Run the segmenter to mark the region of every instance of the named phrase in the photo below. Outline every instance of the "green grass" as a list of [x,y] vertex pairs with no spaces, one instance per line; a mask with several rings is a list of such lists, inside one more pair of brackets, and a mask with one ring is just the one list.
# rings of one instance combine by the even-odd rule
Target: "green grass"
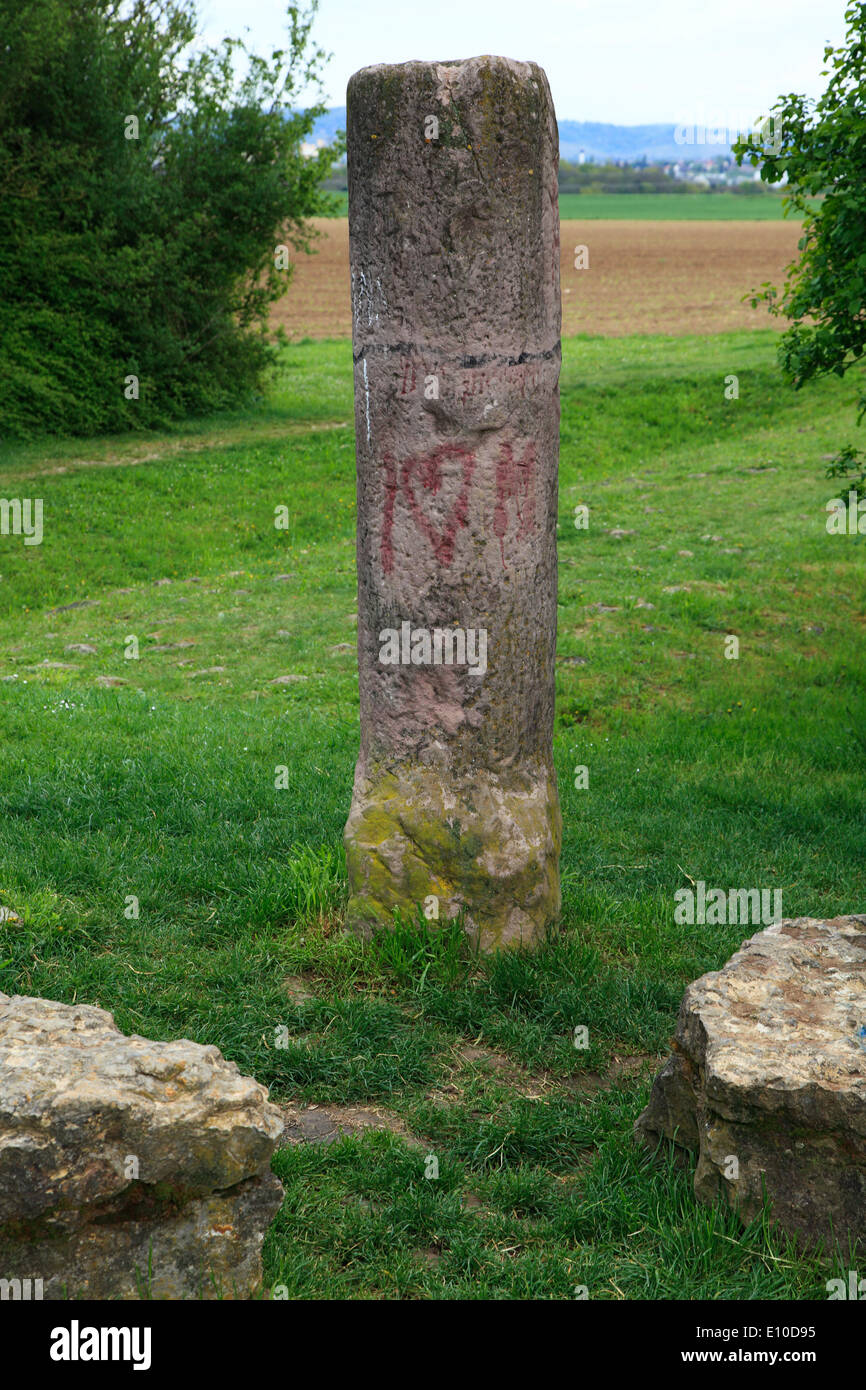
[[[280,1151],[275,1161],[288,1195],[266,1244],[267,1277],[294,1297],[569,1298],[580,1285],[594,1298],[824,1298],[834,1259],[799,1256],[765,1220],[742,1232],[727,1211],[694,1205],[688,1172],[650,1161],[630,1138],[689,980],[728,959],[744,929],[674,926],[674,892],[691,877],[714,885],[782,887],[785,915],[862,911],[866,681],[863,543],[826,534],[824,457],[853,435],[856,382],[831,382],[794,394],[779,379],[772,331],[703,338],[572,339],[564,343],[556,753],[564,818],[562,930],[539,950],[475,962],[453,934],[431,939],[410,921],[368,946],[339,930],[347,893],[341,843],[358,742],[354,550],[354,464],[349,343],[305,343],[285,349],[271,395],[257,410],[163,435],[21,446],[0,454],[0,495],[44,498],[45,540],[38,548],[0,538],[0,898],[25,920],[0,926],[0,989],[104,1005],[125,1031],[214,1043],[282,1101],[382,1105],[423,1142],[387,1133]],[[740,636],[740,660],[724,660],[727,632]],[[590,505],[589,531],[574,528],[576,504]],[[738,374],[740,399],[724,399],[725,376]],[[575,765],[590,767],[589,790],[574,788]],[[574,1049],[575,1026],[589,1028],[589,1049]],[[289,506],[289,530],[274,529],[277,506]],[[428,1153],[440,1164],[436,1181],[424,1178]],[[123,656],[134,635],[140,659]],[[84,642],[97,656],[66,652]]]
[[[608,193],[559,194],[560,219],[673,220],[779,220],[783,215],[783,196],[772,194],[747,196],[726,192],[714,193],[678,193],[627,194]],[[348,194],[336,192],[333,196],[333,216],[344,217],[348,216]]]
[[707,193],[609,194],[601,193],[559,194],[560,219],[675,220],[723,220],[727,221],[780,220],[783,215],[783,196],[772,194],[747,196],[726,192]]

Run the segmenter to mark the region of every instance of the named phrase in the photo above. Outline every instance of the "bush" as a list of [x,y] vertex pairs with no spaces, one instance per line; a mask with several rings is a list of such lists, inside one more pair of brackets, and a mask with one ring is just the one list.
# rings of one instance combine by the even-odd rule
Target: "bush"
[[[800,260],[791,265],[782,291],[768,283],[753,293],[752,304],[764,301],[771,312],[791,322],[780,338],[779,356],[782,369],[798,390],[809,381],[833,374],[842,376],[866,358],[866,187],[863,177],[866,155],[866,2],[857,0],[846,7],[846,43],[836,49],[827,44],[823,53],[828,86],[817,102],[797,93],[780,98],[772,114],[776,136],[769,149],[764,132],[739,141],[733,149],[739,163],[761,164],[761,179],[770,186],[786,184],[786,202],[803,217]],[[850,445],[844,445],[827,470],[827,476],[846,479],[862,498],[866,477],[866,458]],[[858,423],[866,416],[866,385],[860,377]]]
[[[327,210],[328,196],[320,189],[343,142],[304,160],[299,149],[323,106],[297,112],[291,105],[294,94],[318,78],[324,55],[309,45],[315,1],[307,12],[288,7],[288,47],[264,60],[233,39],[190,55],[196,28],[193,0],[134,0],[123,8],[104,0],[0,0],[0,437],[92,433],[163,425],[175,418],[238,404],[258,390],[274,350],[266,331],[267,308],[284,291],[289,270],[275,264],[278,244],[309,249],[308,216]],[[247,61],[242,77],[234,73],[238,56]]]

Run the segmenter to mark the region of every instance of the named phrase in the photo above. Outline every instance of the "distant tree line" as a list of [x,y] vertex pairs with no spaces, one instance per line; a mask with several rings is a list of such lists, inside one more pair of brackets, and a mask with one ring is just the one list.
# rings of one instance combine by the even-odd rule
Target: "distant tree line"
[[559,173],[559,193],[589,193],[606,192],[627,193],[688,192],[688,185],[666,173],[662,167],[657,165],[622,165],[611,162],[605,163],[579,163],[560,160]]
[[[719,185],[710,185],[710,189],[666,172],[664,166],[647,162],[624,165],[612,162],[596,163],[592,162],[580,163],[562,160],[559,166],[559,192],[565,194],[594,193],[672,193],[686,195],[710,191],[719,191]],[[736,183],[721,186],[721,191],[732,192],[742,196],[760,196],[768,194],[767,186],[759,181],[743,179]],[[323,189],[345,193],[347,189],[346,165],[335,165],[322,185]]]
[[[646,163],[624,165],[611,162],[601,163],[580,163],[561,161],[559,168],[559,192],[568,194],[585,193],[672,193],[686,195],[708,191],[706,187],[668,173],[662,165]],[[746,196],[767,195],[767,186],[752,180],[743,180],[734,184],[721,186],[722,190]],[[719,186],[710,185],[709,191],[715,191]]]

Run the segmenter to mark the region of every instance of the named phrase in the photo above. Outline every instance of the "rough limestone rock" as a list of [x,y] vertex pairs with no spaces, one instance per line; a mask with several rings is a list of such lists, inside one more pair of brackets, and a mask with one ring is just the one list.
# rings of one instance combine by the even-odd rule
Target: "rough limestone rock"
[[182,1040],[162,1043],[120,1033],[109,1013],[99,1008],[0,994],[0,1278],[43,1279],[45,1298],[131,1299],[143,1296],[170,1299],[250,1296],[261,1284],[261,1246],[265,1230],[281,1204],[282,1187],[268,1163],[284,1124],[281,1112],[268,1102],[266,1089],[225,1060],[217,1048]]
[[708,973],[688,987],[681,1006],[673,1052],[654,1083],[649,1104],[636,1123],[636,1136],[654,1148],[662,1136],[699,1153],[694,1183],[697,1198],[711,1203],[721,1190],[747,1221],[761,1208],[763,1179],[775,1220],[806,1242],[838,1239],[847,1254],[848,1240],[866,1242],[866,916],[849,916],[826,921],[807,918],[784,920],[749,938],[721,971]]
[[350,78],[347,101],[349,208],[357,458],[361,747],[345,838],[351,891],[349,922],[363,931],[391,923],[395,907],[411,915],[421,903],[429,920],[459,915],[484,949],[532,941],[558,913],[561,821],[552,756],[556,619],[556,536],[559,429],[560,310],[556,124],[546,76],[536,64],[483,56],[459,62],[420,62],[365,68]]

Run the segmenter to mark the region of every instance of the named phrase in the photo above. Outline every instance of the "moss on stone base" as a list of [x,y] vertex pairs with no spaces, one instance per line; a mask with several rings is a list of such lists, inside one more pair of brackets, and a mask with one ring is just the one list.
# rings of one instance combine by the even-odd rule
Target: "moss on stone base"
[[465,781],[444,781],[436,771],[415,768],[359,778],[345,834],[350,890],[348,925],[367,934],[392,924],[394,909],[410,914],[432,896],[438,899],[440,921],[463,912],[466,925],[484,951],[533,942],[557,918],[560,905],[559,856],[561,844],[561,819],[554,773],[548,768],[511,780],[484,771]]

